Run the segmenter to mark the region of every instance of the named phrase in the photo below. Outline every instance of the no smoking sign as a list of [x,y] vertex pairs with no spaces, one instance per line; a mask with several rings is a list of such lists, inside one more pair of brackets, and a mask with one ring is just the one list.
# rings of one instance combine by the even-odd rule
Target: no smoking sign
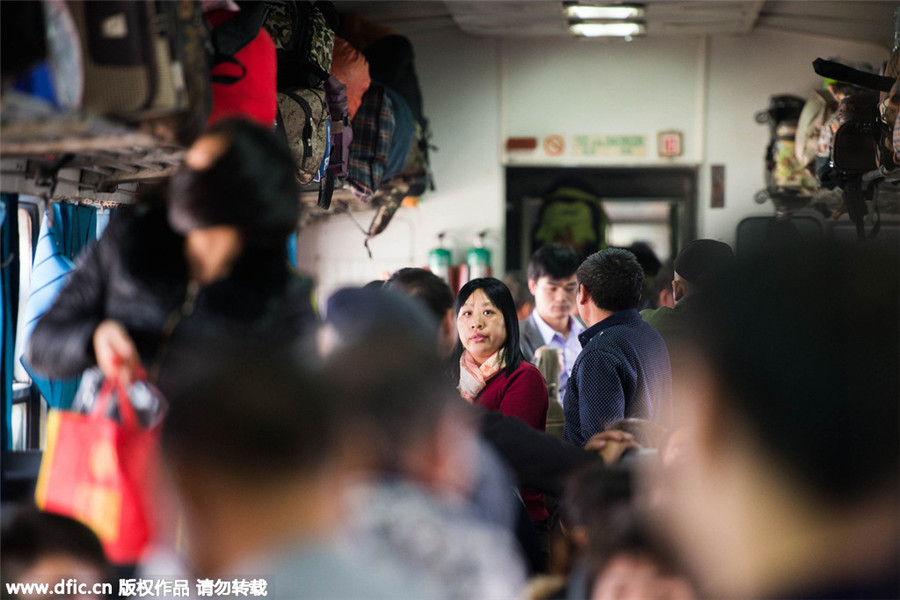
[[559,135],[551,135],[544,138],[543,147],[547,155],[552,156],[559,156],[563,154],[565,150],[565,141],[563,137]]

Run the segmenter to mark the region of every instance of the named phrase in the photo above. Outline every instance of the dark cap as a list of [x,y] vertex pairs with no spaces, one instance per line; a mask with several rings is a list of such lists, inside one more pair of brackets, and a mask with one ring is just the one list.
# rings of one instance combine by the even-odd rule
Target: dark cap
[[684,246],[678,254],[674,262],[674,270],[682,278],[693,284],[707,284],[723,272],[731,268],[734,262],[734,254],[730,246],[726,243],[710,239],[698,239],[690,242]]

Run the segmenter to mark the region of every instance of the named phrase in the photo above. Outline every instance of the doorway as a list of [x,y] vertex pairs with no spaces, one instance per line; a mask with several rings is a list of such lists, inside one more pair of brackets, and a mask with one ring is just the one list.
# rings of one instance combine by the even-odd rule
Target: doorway
[[533,237],[544,196],[563,185],[574,185],[588,190],[599,199],[607,220],[606,231],[597,233],[605,236],[609,246],[627,247],[640,242],[647,244],[662,262],[674,256],[679,246],[696,236],[697,170],[691,167],[647,167],[625,168],[562,167],[506,167],[506,271],[522,271],[526,269],[534,246]]

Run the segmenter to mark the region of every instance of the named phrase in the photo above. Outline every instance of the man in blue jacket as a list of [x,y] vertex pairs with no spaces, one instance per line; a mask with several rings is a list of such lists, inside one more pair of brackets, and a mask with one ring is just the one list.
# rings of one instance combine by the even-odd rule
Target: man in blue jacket
[[665,343],[659,333],[642,320],[637,308],[640,304],[643,275],[640,265],[632,253],[623,249],[609,248],[589,256],[581,265],[576,274],[578,282],[577,308],[582,319],[588,327],[579,337],[583,348],[574,365],[566,396],[564,440],[580,445],[617,419],[633,417],[665,422],[669,420],[671,389],[671,374],[669,358]]

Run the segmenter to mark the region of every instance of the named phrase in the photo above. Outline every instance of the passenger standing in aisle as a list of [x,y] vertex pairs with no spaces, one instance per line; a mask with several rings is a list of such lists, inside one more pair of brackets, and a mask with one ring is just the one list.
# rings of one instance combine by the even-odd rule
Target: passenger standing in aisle
[[38,322],[29,341],[26,357],[35,370],[50,377],[69,378],[96,364],[108,377],[120,370],[127,377],[143,366],[153,373],[164,363],[178,366],[170,351],[180,342],[195,344],[200,340],[227,340],[264,345],[268,350],[291,347],[313,332],[317,319],[311,304],[311,283],[290,270],[285,257],[287,237],[296,227],[300,209],[292,155],[273,133],[244,119],[228,119],[217,122],[186,151],[184,165],[165,186],[154,189],[145,203],[116,215],[102,238],[80,256],[78,265],[53,305]]
[[640,303],[643,274],[641,267],[632,253],[623,249],[609,248],[589,256],[578,269],[578,310],[588,328],[579,336],[583,349],[576,362],[569,380],[565,413],[564,439],[580,445],[618,419],[631,417],[667,422],[671,408],[671,375],[669,358],[663,338],[649,325],[643,321],[636,309]]
[[[582,465],[598,461],[593,452],[600,453],[605,461],[612,464],[632,442],[632,436],[623,432],[607,432],[594,439],[588,452],[577,446],[563,442],[538,430],[529,427],[516,417],[509,417],[498,411],[489,411],[472,403],[473,419],[478,420],[483,438],[492,445],[513,470],[523,486],[558,495],[562,490],[562,480],[568,473]],[[453,321],[453,346],[458,340],[453,309],[453,295],[447,283],[433,273],[422,268],[403,268],[394,273],[385,285],[386,289],[395,290],[410,296],[424,303],[436,320],[442,323],[438,337],[439,352],[443,355],[446,341],[445,323],[448,311]]]
[[735,258],[731,247],[726,243],[710,239],[698,239],[687,243],[678,254],[674,262],[674,279],[671,284],[675,303],[674,309],[666,306],[641,311],[641,317],[661,334],[667,345],[673,364],[681,354],[673,350],[677,347],[679,337],[684,336],[690,324],[691,316],[696,309],[698,294],[702,294],[703,290],[715,282],[716,278],[729,272],[734,266]]
[[[520,419],[535,429],[544,430],[549,402],[547,389],[543,377],[536,367],[525,361],[520,349],[518,326],[514,302],[508,288],[496,278],[478,278],[470,281],[461,288],[456,300],[457,324],[460,341],[454,353],[451,365],[457,378],[460,393],[468,402]],[[521,490],[532,521],[546,524],[548,515],[541,493],[529,490]]]
[[562,364],[559,375],[559,401],[564,406],[566,386],[576,359],[581,351],[581,345],[578,338],[585,326],[572,314],[576,307],[578,256],[572,248],[561,244],[551,244],[541,248],[532,255],[528,269],[528,288],[534,297],[534,309],[529,317],[519,322],[522,352],[531,363],[537,364],[536,352],[544,348],[560,350]]

